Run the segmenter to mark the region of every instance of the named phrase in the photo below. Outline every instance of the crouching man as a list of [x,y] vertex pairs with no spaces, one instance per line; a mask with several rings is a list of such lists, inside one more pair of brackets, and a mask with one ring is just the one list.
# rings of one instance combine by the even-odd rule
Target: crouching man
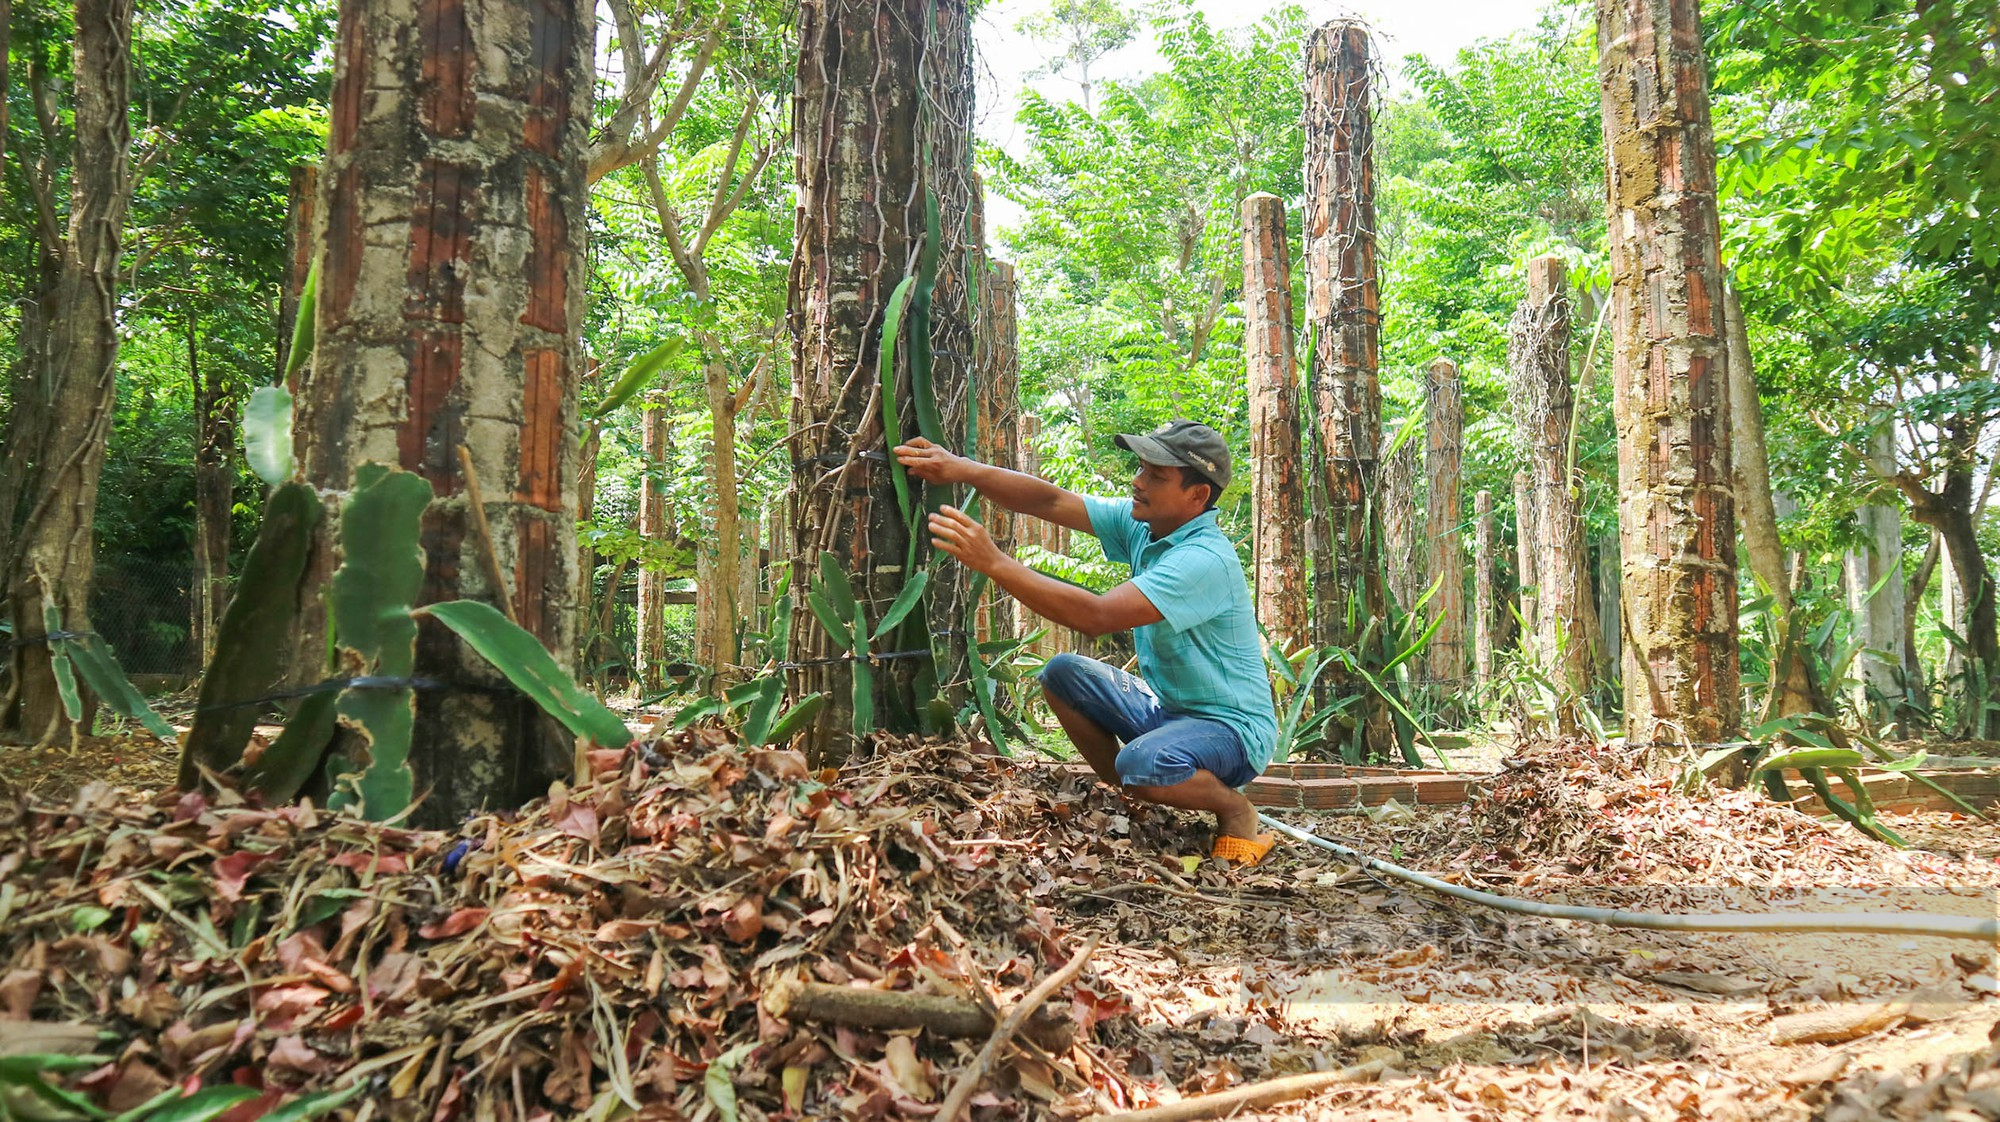
[[1247,866],[1265,857],[1276,838],[1258,831],[1256,812],[1241,790],[1269,764],[1276,743],[1275,713],[1250,594],[1235,548],[1216,524],[1215,503],[1230,479],[1230,457],[1222,437],[1206,425],[1177,420],[1146,435],[1119,435],[1115,442],[1139,459],[1129,500],[1079,496],[1039,478],[961,457],[920,438],[894,449],[905,468],[927,483],[969,485],[992,504],[1098,537],[1109,560],[1130,566],[1132,579],[1101,595],[1039,573],[1000,551],[981,523],[948,506],[928,522],[935,545],[987,577],[1038,616],[1094,636],[1133,630],[1139,676],[1075,654],[1051,658],[1039,678],[1049,704],[1070,739],[1100,777],[1144,800],[1216,815],[1215,855]]

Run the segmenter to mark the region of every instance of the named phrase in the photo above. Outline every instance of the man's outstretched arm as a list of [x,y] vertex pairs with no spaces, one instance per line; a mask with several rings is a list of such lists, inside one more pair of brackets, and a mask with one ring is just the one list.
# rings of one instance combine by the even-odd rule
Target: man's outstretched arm
[[928,519],[933,545],[959,559],[967,567],[984,574],[1036,615],[1095,637],[1161,621],[1164,616],[1135,584],[1128,581],[1102,595],[1043,574],[1002,553],[982,525],[955,508],[945,507]]
[[1082,497],[1034,476],[961,457],[920,437],[898,446],[893,452],[910,473],[926,483],[941,484],[963,483],[972,487],[983,497],[1008,510],[1045,520],[1085,533],[1095,534]]

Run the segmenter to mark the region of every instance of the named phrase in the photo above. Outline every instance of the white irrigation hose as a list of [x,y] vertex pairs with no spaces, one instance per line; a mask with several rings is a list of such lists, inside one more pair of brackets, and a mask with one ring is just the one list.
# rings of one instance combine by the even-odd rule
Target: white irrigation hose
[[1457,885],[1377,859],[1260,813],[1259,820],[1285,836],[1331,851],[1368,868],[1467,902],[1518,914],[1622,927],[1674,931],[1842,932],[1942,937],[2000,943],[2000,920],[1921,913],[1660,914],[1524,901]]

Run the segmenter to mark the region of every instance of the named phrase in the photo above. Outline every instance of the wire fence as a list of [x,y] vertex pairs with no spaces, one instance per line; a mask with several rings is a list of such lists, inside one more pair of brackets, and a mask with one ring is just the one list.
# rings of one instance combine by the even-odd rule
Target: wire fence
[[200,654],[193,635],[192,604],[193,565],[187,560],[175,562],[148,555],[108,554],[98,556],[90,600],[91,626],[110,646],[127,674],[191,677],[199,672]]

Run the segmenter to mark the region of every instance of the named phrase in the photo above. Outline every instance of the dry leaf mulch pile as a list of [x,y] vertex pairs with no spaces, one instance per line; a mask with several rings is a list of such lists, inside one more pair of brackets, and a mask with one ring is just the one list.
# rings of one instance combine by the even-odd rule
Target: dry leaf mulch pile
[[1847,825],[1804,814],[1766,799],[1760,791],[1711,788],[1695,792],[1677,791],[1673,777],[1646,774],[1628,750],[1580,739],[1539,744],[1507,760],[1482,797],[1449,822],[1447,834],[1429,836],[1423,847],[1436,856],[1454,851],[1479,872],[1507,876],[1520,886],[1583,883],[1606,886],[1725,885],[1780,889],[1840,885],[1918,886],[1963,883],[1964,866],[1951,858],[1919,851],[1901,851],[1869,840]]
[[[949,995],[1005,1010],[1079,949],[1052,907],[1048,851],[1021,834],[1077,855],[1065,880],[1092,879],[1114,834],[1121,854],[1191,848],[1178,818],[1050,769],[1024,768],[955,748],[878,738],[872,755],[838,772],[810,773],[797,752],[738,749],[716,730],[693,730],[626,750],[591,754],[595,780],[508,815],[473,819],[457,835],[362,823],[302,806],[256,809],[227,794],[146,797],[93,784],[61,810],[15,799],[0,820],[0,1019],[90,1024],[115,1036],[115,1058],[81,1085],[115,1110],[176,1084],[243,1082],[267,1091],[240,1119],[302,1091],[367,1081],[369,1091],[343,1110],[390,1118],[534,1119],[610,1111],[622,1102],[657,1118],[925,1116],[982,1042],[784,1021],[764,1005],[768,991],[810,981]],[[1146,1106],[1152,1095],[1122,1074],[1125,1002],[1092,967],[1050,1001],[1076,1029],[1060,1051],[1023,1043],[972,1101],[982,1119]]]

